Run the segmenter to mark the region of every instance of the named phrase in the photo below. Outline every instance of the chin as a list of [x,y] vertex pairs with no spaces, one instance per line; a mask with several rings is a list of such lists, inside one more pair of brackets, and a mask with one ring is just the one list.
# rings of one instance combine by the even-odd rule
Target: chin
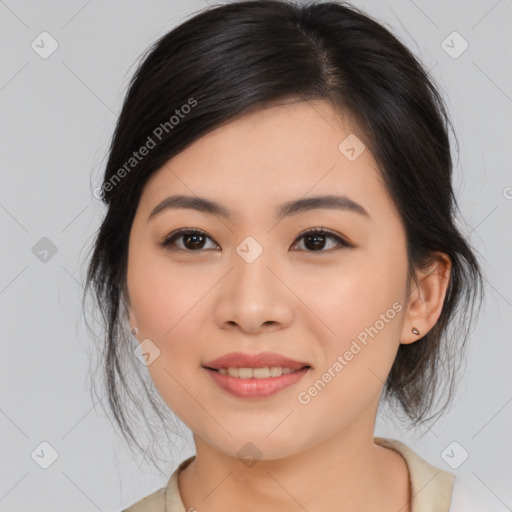
[[[298,439],[284,431],[279,436],[275,431],[267,437],[268,431],[255,433],[249,430],[245,435],[239,433],[233,440],[231,437],[227,443],[225,438],[219,442],[208,443],[214,446],[214,448],[228,456],[237,458],[249,468],[259,461],[268,461],[282,459],[293,455],[307,448],[302,446]],[[297,433],[297,428],[293,430]]]

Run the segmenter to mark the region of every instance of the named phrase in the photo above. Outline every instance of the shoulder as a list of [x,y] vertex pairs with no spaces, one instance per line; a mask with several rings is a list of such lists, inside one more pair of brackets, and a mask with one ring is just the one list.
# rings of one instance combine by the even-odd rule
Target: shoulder
[[180,495],[178,483],[178,477],[181,471],[191,463],[195,458],[195,456],[191,456],[180,463],[169,479],[166,486],[159,489],[120,512],[186,512]]
[[489,493],[484,495],[475,491],[475,485],[468,481],[470,475],[462,477],[430,464],[405,444],[397,440],[377,437],[373,439],[376,444],[393,449],[402,454],[408,465],[413,500],[412,507],[413,512],[421,512],[434,510],[438,511],[455,512],[510,512],[510,509]]
[[453,485],[455,478],[454,474],[432,465],[421,457],[409,447],[403,443],[395,439],[375,437],[373,441],[377,444],[396,451],[402,455],[408,467],[411,493],[412,499],[412,511],[415,512],[437,511],[448,512],[451,498]]
[[127,508],[122,510],[121,512],[165,512],[165,492],[167,488],[163,487],[138,501]]

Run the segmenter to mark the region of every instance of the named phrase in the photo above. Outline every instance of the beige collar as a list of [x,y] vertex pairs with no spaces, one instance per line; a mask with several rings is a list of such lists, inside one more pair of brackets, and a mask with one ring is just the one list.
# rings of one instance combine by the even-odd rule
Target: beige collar
[[[379,445],[395,450],[403,456],[407,464],[410,477],[412,503],[411,512],[449,512],[453,483],[456,475],[431,465],[419,456],[403,443],[397,440],[375,437],[374,442]],[[191,456],[180,464],[171,476],[166,487],[162,488],[136,503],[123,512],[176,512],[187,512],[180,496],[178,484],[179,473],[193,461],[196,456]]]
[[431,465],[419,456],[406,445],[398,440],[375,437],[374,442],[379,445],[395,450],[402,455],[406,462],[408,467],[410,480],[412,501],[411,512],[449,512],[453,485],[455,477],[454,474]]

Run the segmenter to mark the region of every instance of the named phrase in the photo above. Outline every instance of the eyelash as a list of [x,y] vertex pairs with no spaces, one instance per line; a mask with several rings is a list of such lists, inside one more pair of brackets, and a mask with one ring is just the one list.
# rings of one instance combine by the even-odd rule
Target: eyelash
[[[338,247],[325,250],[320,248],[318,251],[308,250],[304,252],[316,253],[327,252],[331,252],[338,249],[355,247],[352,244],[333,232],[324,228],[316,228],[300,234],[294,243],[294,245],[300,240],[309,236],[316,235],[325,236],[336,241],[338,245]],[[174,245],[176,240],[186,235],[195,235],[193,234],[204,236],[212,240],[205,232],[194,228],[183,228],[172,233],[162,242],[159,244],[164,248],[170,250],[178,250],[191,253],[204,251],[206,249],[188,250],[190,249],[173,248],[170,246]]]

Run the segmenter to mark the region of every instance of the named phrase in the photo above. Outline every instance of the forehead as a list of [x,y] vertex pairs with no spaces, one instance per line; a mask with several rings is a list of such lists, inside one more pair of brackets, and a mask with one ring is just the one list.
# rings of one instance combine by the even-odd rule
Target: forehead
[[392,205],[376,162],[355,131],[349,118],[341,118],[327,102],[317,101],[304,101],[269,107],[243,116],[216,129],[197,140],[151,176],[146,185],[141,198],[141,207],[147,212],[168,195],[172,193],[206,197],[227,205],[241,216],[251,216],[259,209],[308,195],[341,194],[349,196],[369,210],[378,199]]

